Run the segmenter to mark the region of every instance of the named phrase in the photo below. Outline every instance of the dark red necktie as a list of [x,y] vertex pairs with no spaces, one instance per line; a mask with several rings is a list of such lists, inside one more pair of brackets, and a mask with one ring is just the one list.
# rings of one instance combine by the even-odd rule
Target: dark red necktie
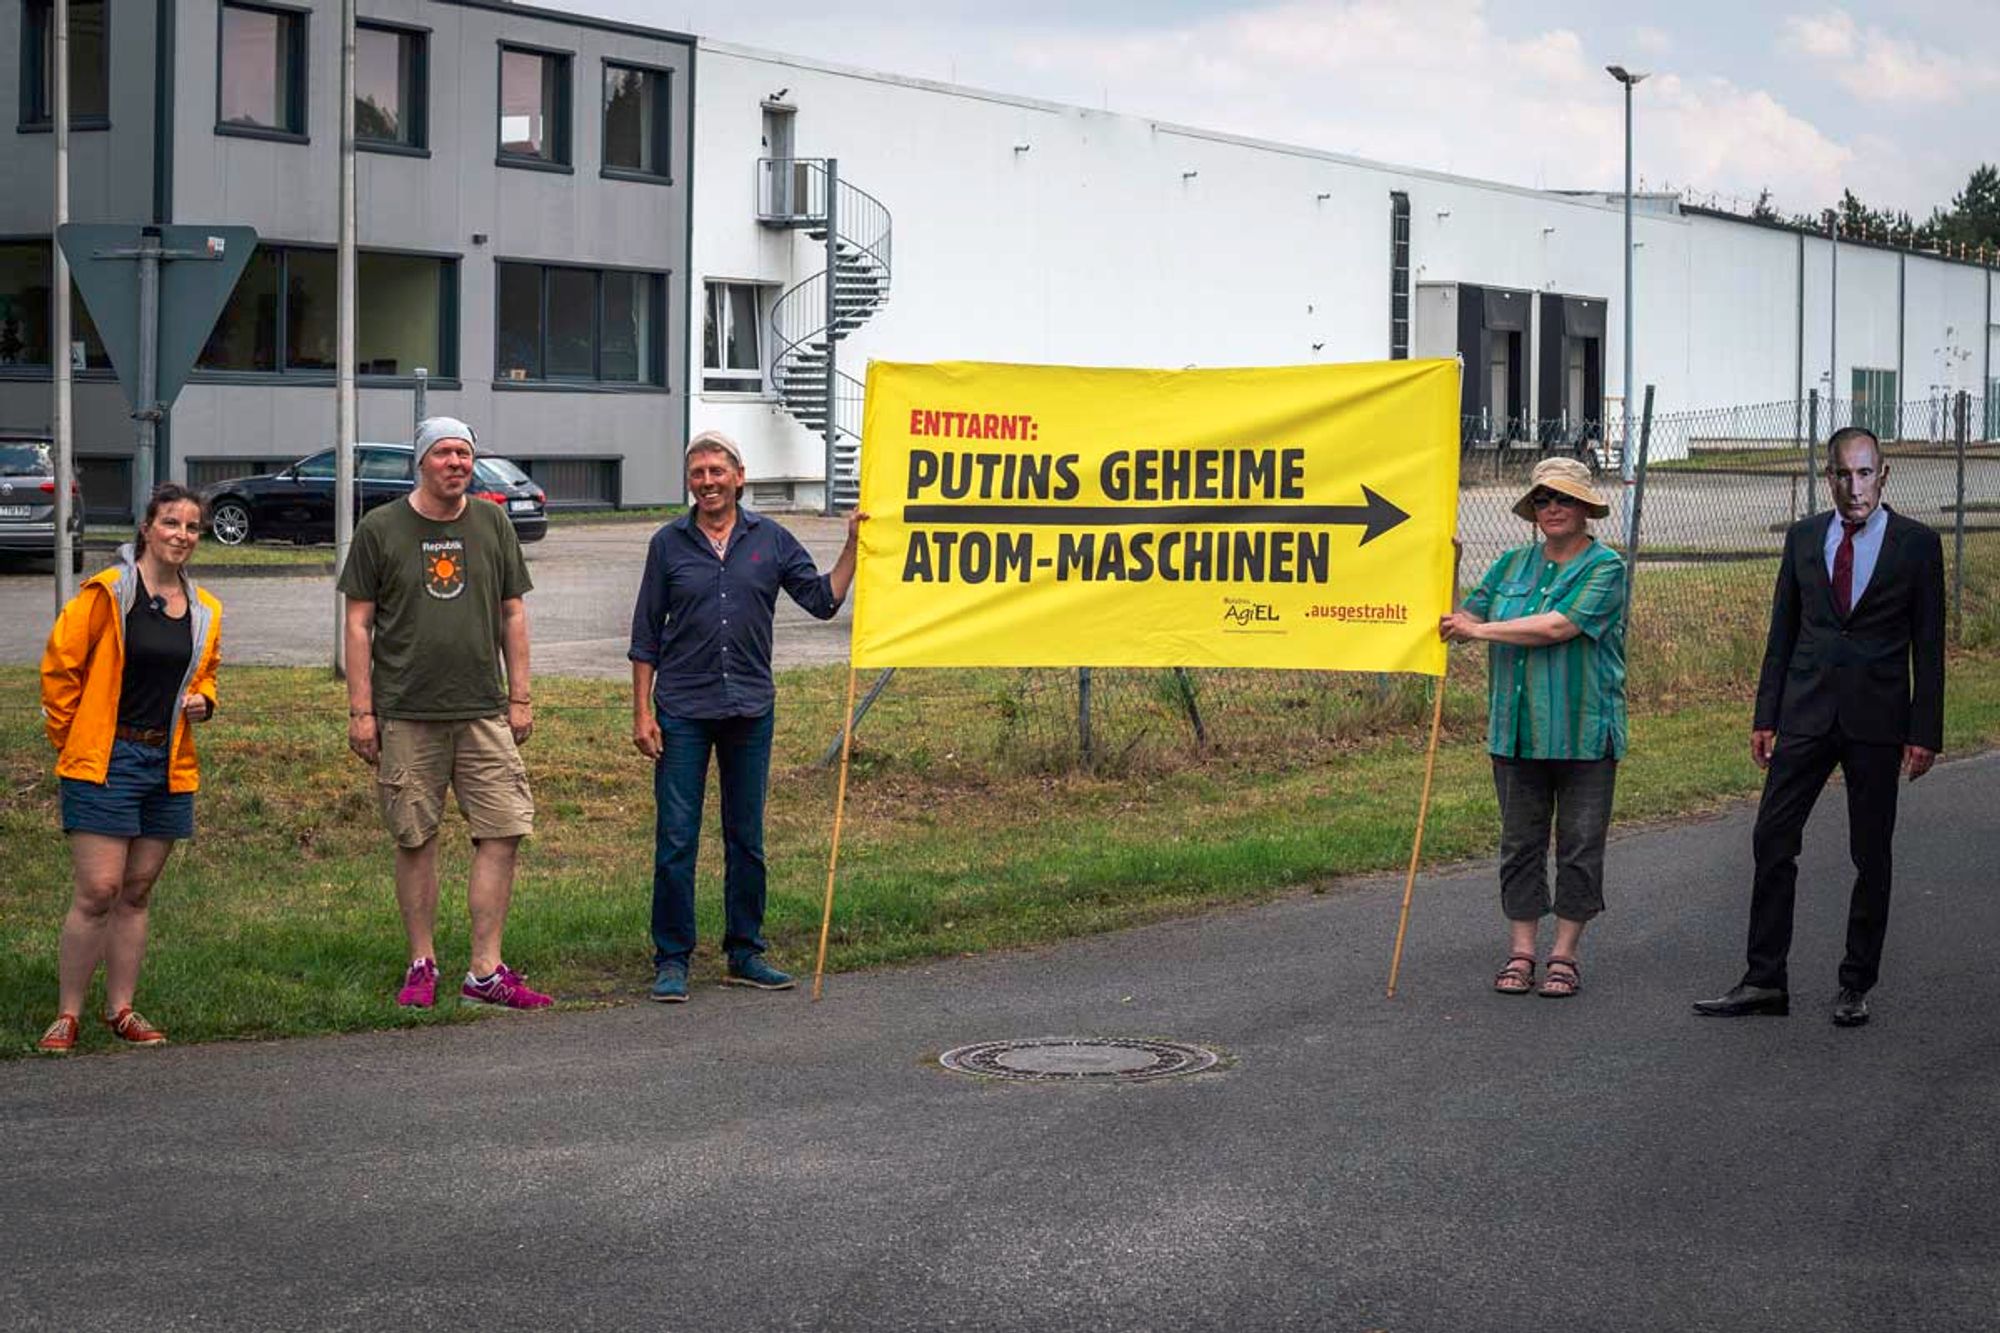
[[1832,575],[1832,589],[1837,614],[1843,619],[1848,617],[1852,606],[1853,550],[1855,534],[1865,525],[1865,521],[1857,522],[1842,520],[1843,534],[1834,559]]

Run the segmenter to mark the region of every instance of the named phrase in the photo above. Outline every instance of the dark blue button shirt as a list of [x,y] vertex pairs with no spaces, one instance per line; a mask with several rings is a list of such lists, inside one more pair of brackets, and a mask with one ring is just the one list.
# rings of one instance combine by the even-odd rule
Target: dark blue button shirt
[[762,715],[773,708],[772,644],[775,603],[780,587],[808,613],[821,620],[832,619],[841,603],[805,548],[782,525],[741,509],[724,557],[717,556],[690,512],[658,529],[650,541],[644,574],[633,612],[629,658],[655,665],[654,702],[662,712],[677,717],[714,718]]

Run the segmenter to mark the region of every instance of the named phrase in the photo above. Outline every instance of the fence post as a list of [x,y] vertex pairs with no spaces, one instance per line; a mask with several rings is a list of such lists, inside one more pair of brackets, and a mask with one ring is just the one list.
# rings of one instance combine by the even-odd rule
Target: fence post
[[1627,614],[1629,616],[1640,550],[1644,494],[1649,457],[1655,386],[1649,383],[1645,388],[1628,542],[1628,557],[1626,589]]
[[1964,543],[1966,523],[1966,489],[1965,485],[1966,453],[1969,425],[1969,395],[1962,390],[1956,394],[1954,430],[1956,463],[1956,487],[1954,521],[1954,566],[1952,604],[1952,642],[1963,644],[1962,605],[1964,578]]
[[[882,670],[855,708],[851,723],[852,730],[857,731],[863,719],[896,672],[896,668],[890,667]],[[827,750],[823,753],[818,765],[822,769],[830,767],[837,761],[848,735],[847,727],[835,734]]]
[[1078,670],[1078,724],[1081,760],[1085,767],[1089,767],[1092,752],[1091,717],[1092,668],[1081,666]]
[[1816,512],[1816,447],[1819,413],[1819,397],[1817,389],[1811,389],[1808,398],[1808,423],[1806,439],[1806,513],[1808,517]]

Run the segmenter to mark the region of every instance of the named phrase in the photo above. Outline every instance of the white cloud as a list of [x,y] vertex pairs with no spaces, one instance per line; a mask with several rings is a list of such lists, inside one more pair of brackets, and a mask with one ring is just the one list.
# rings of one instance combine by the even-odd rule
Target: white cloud
[[1857,41],[1857,26],[1853,18],[1843,11],[1835,10],[1819,15],[1791,15],[1784,20],[1782,41],[1784,48],[1794,53],[1822,60],[1846,60],[1852,58]]
[[[1390,0],[1291,0],[1164,30],[1129,33],[1043,32],[1011,53],[1041,84],[1069,79],[1108,86],[1113,105],[1140,113],[1293,143],[1529,185],[1612,189],[1623,177],[1622,93],[1578,34],[1561,27],[1514,37],[1494,30],[1484,0],[1442,0],[1417,8]],[[1765,187],[1803,209],[1835,197],[1853,154],[1765,91],[1662,72],[1638,87],[1634,101],[1637,168],[1651,186],[1688,183],[1752,200]]]
[[1673,49],[1673,41],[1671,35],[1658,27],[1642,26],[1634,29],[1633,40],[1639,52],[1653,58],[1664,56]]
[[1784,21],[1780,41],[1781,50],[1820,62],[1843,88],[1865,100],[1890,106],[1932,106],[1962,102],[1972,94],[1996,86],[1996,73],[1989,65],[1896,36],[1873,24],[1864,29],[1843,9],[1816,15],[1791,15]]

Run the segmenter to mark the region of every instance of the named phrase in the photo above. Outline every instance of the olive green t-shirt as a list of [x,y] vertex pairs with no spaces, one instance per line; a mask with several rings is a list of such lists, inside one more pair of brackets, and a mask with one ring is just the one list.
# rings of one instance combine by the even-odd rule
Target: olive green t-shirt
[[374,708],[378,716],[407,719],[454,720],[490,717],[504,712],[507,698],[500,641],[502,601],[521,597],[533,587],[518,539],[502,508],[488,500],[468,499],[462,515],[448,523],[425,518],[405,499],[385,504],[365,515],[356,526],[339,588],[347,597],[376,604],[371,657]]

